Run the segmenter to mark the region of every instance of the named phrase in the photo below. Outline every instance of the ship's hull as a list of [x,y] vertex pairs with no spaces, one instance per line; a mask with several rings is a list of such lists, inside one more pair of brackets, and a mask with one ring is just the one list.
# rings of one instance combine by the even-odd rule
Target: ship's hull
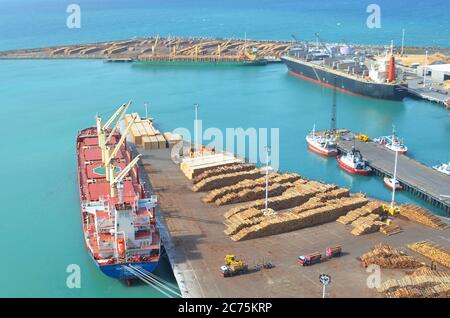
[[136,268],[141,269],[145,272],[153,272],[156,268],[159,262],[160,261],[148,262],[133,262],[117,264],[105,265],[100,265],[94,260],[96,266],[100,269],[102,273],[112,278],[119,279],[133,279],[138,278],[124,267],[131,265]]
[[339,167],[345,171],[351,174],[354,174],[366,176],[372,171],[368,169],[360,169],[354,168],[348,165],[341,160],[339,156],[336,158],[338,162]]
[[314,144],[315,143],[309,142],[307,140],[308,146],[308,148],[312,151],[318,154],[326,156],[336,156],[338,153],[338,151],[330,150],[327,149]]
[[[383,179],[385,187],[391,190],[393,190],[394,189],[394,185],[392,181],[390,180],[391,179],[386,177]],[[402,187],[398,182],[395,187],[395,191],[396,190],[402,190]]]
[[355,78],[349,77],[331,72],[319,66],[315,66],[310,63],[301,61],[301,60],[289,57],[282,57],[283,62],[285,63],[288,69],[289,73],[303,79],[341,91],[352,95],[369,97],[381,99],[394,100],[401,100],[406,97],[408,91],[406,87],[398,84],[377,83],[367,81],[363,79],[360,80]]
[[[138,277],[128,271],[125,266],[133,265],[133,266],[144,270],[147,272],[153,272],[159,263],[160,258],[160,254],[152,256],[151,258],[145,260],[141,259],[137,261],[131,261],[120,263],[113,263],[101,264],[96,258],[88,244],[86,238],[85,241],[85,246],[93,262],[101,272],[111,278],[129,280]],[[80,201],[81,202],[80,209],[81,220],[83,233],[85,238],[89,234],[85,225],[85,208],[82,206],[87,203],[86,198],[86,193],[82,190],[90,186],[84,182],[82,177],[83,173],[83,162],[80,158],[80,150],[81,152],[80,141],[84,138],[92,138],[97,136],[86,134],[90,131],[96,130],[96,128],[92,127],[79,132],[77,139],[77,148],[78,178]],[[156,245],[160,244],[160,239],[158,234],[158,241],[153,243]],[[127,152],[130,151],[126,147]],[[129,153],[130,157],[131,153]]]

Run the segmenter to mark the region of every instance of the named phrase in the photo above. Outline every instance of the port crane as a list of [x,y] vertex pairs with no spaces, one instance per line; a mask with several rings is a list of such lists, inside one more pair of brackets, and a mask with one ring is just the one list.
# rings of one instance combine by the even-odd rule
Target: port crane
[[151,48],[152,50],[152,54],[154,57],[155,53],[155,50],[157,45],[160,38],[160,34],[158,33],[154,43]]
[[315,33],[317,40],[317,44],[321,46],[330,56],[331,57],[333,57],[333,54],[329,49],[324,43],[320,37],[318,32]]

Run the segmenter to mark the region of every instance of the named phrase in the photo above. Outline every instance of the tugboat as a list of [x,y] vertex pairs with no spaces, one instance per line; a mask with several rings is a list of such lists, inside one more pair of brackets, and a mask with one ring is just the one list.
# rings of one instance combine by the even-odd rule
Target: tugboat
[[385,186],[389,189],[393,191],[402,190],[402,187],[396,177],[397,171],[398,153],[396,150],[395,156],[394,173],[392,178],[386,177],[383,179]]
[[325,135],[323,136],[316,135],[315,130],[315,126],[314,124],[313,129],[306,137],[307,144],[309,149],[319,154],[327,156],[338,156],[338,151],[336,141],[336,89],[334,89],[333,96],[332,112],[331,121],[331,126],[329,131],[325,132]]
[[307,144],[309,149],[319,154],[327,156],[336,156],[338,153],[337,147],[333,137],[328,134],[323,136],[316,135],[315,130],[315,125],[312,131],[306,137]]
[[359,150],[356,150],[354,145],[349,153],[340,155],[336,157],[339,165],[342,169],[352,174],[357,174],[367,176],[372,170],[363,159],[361,154]]
[[403,142],[403,140],[400,140],[396,134],[395,128],[393,125],[393,130],[392,135],[388,136],[384,136],[374,139],[374,141],[379,143],[380,144],[393,151],[397,152],[401,154],[405,154],[407,152],[408,148]]
[[450,162],[446,163],[444,163],[440,165],[433,166],[433,170],[434,169],[438,171],[447,175],[450,175]]

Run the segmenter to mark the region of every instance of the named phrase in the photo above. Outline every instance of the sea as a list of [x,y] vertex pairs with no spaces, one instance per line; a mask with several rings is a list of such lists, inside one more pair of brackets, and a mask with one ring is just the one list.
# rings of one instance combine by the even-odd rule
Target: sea
[[[315,125],[317,129],[329,127],[333,91],[290,76],[282,63],[259,67],[200,65],[151,65],[128,63],[108,63],[98,60],[0,60],[0,115],[2,136],[0,198],[0,228],[2,259],[0,266],[0,297],[166,297],[151,286],[141,284],[131,287],[103,275],[94,265],[85,249],[81,230],[75,152],[75,138],[78,130],[95,124],[95,115],[109,116],[122,103],[133,100],[132,110],[144,114],[144,102],[159,131],[169,131],[183,126],[193,131],[194,103],[199,103],[198,115],[204,127],[229,128],[273,128],[279,130],[279,170],[296,172],[306,177],[336,184],[378,199],[390,200],[390,192],[384,188],[381,178],[350,176],[339,169],[335,160],[322,158],[307,150],[304,137]],[[368,17],[367,6],[375,1],[346,0],[336,1],[249,0],[245,1],[117,0],[1,0],[0,5],[0,50],[123,39],[139,36],[172,36],[225,37],[290,40],[292,35],[300,39],[314,40],[316,31],[324,41],[389,45],[391,40],[398,45],[405,28],[405,45],[450,47],[450,23],[445,11],[450,1],[377,0],[380,10],[381,28],[369,29],[366,23]],[[400,102],[376,100],[337,92],[337,125],[374,137],[391,134],[393,124],[409,148],[409,155],[427,165],[434,165],[450,161],[450,119],[446,110],[437,104],[408,98]],[[77,3],[81,10],[81,29],[67,29],[67,5]],[[437,214],[443,213],[407,193],[398,192],[396,201],[417,203]],[[170,265],[165,258],[155,273],[164,279],[174,283]],[[80,270],[80,285],[71,284],[71,270],[75,264]],[[450,195],[450,189],[442,189],[444,195]]]

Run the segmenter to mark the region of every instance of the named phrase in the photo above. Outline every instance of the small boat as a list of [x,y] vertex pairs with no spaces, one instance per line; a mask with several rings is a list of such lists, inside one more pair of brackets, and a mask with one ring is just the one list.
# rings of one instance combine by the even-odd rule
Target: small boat
[[402,186],[400,185],[399,181],[393,178],[391,178],[385,177],[383,180],[386,187],[390,189],[391,190],[393,190],[395,185],[395,190],[398,191],[398,190],[402,190]]
[[440,165],[433,166],[433,170],[434,169],[438,171],[447,175],[450,175],[450,162],[446,163],[444,163]]
[[363,159],[360,151],[355,149],[355,147],[352,147],[351,151],[346,154],[341,155],[336,157],[339,165],[342,169],[352,174],[368,175],[372,170]]
[[334,137],[329,135],[323,136],[316,135],[314,126],[313,129],[306,137],[306,139],[309,149],[319,154],[327,156],[336,156],[338,153],[336,142]]
[[324,135],[320,135],[320,136],[315,133],[315,126],[314,124],[313,129],[306,137],[307,144],[309,149],[319,154],[327,156],[337,156],[338,152],[336,140],[336,89],[334,89],[333,96],[332,110],[331,117],[331,125],[330,130],[326,131]]
[[397,136],[395,131],[395,127],[393,127],[393,131],[392,135],[379,137],[380,138],[375,138],[374,141],[380,144],[393,151],[395,151],[401,154],[405,154],[407,152],[408,148],[401,139]]

